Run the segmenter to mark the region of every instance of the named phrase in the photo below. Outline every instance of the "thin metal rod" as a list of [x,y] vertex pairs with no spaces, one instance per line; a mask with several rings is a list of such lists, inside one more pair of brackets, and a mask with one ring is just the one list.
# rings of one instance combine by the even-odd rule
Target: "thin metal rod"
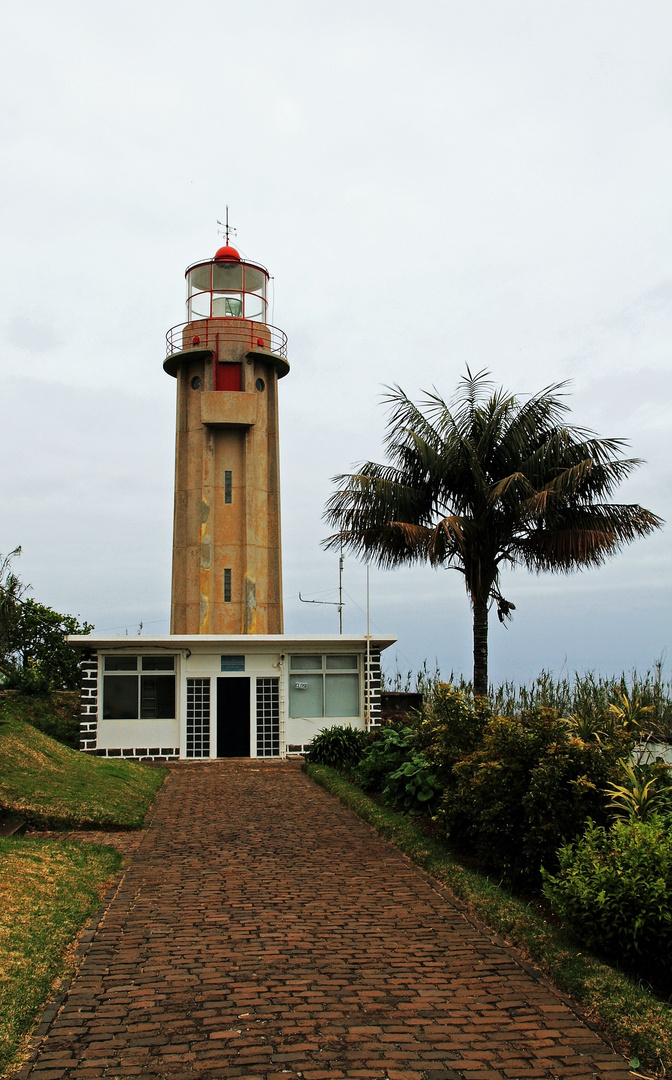
[[344,565],[344,560],[342,546],[339,559],[339,600],[338,604],[339,622],[339,634],[343,635],[343,590],[342,581]]
[[370,644],[370,568],[368,563],[366,569],[366,660],[365,683],[365,725],[367,732],[370,728],[371,720],[371,682],[370,663],[371,659]]

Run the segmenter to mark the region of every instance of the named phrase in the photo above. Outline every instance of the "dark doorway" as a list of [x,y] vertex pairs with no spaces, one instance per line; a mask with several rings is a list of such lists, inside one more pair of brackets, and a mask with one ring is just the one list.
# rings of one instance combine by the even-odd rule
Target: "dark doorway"
[[250,757],[250,677],[228,677],[217,679],[217,757]]

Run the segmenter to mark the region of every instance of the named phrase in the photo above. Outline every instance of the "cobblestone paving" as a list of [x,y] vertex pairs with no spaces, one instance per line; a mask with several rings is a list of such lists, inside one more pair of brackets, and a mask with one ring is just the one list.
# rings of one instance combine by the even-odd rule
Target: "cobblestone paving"
[[159,796],[154,816],[104,917],[93,931],[78,973],[37,1054],[21,1073],[32,1080],[140,1077],[144,1080],[243,1077],[247,1080],[335,1080],[346,1077],[376,1080],[543,1080],[596,1077],[623,1080],[631,1075],[624,1062],[580,1019],[545,980],[519,963],[518,955],[464,915],[437,886],[330,796],[307,779],[293,762],[224,761],[176,766]]

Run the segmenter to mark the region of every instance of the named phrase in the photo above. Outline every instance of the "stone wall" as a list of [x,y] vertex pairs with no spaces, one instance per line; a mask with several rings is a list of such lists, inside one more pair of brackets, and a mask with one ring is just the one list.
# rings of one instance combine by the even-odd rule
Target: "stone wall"
[[87,650],[80,661],[80,669],[82,674],[81,685],[80,728],[80,750],[87,753],[96,753],[97,747],[98,695],[98,657],[95,651]]

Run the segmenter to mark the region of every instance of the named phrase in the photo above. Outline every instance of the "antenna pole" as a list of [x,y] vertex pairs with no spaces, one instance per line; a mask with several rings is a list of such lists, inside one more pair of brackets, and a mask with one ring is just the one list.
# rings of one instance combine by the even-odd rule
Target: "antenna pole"
[[344,565],[344,561],[342,545],[341,548],[339,562],[339,603],[338,607],[339,619],[339,634],[343,635],[343,602],[342,598],[343,594],[342,584],[342,580]]
[[223,222],[217,219],[217,225],[221,226],[224,230],[226,246],[229,246],[229,242],[231,233],[236,234],[237,230],[229,224],[229,206],[226,205],[225,221]]
[[365,727],[367,731],[370,730],[371,718],[371,680],[370,665],[371,659],[370,644],[371,640],[370,635],[370,567],[367,562],[366,569],[366,651],[365,692]]

